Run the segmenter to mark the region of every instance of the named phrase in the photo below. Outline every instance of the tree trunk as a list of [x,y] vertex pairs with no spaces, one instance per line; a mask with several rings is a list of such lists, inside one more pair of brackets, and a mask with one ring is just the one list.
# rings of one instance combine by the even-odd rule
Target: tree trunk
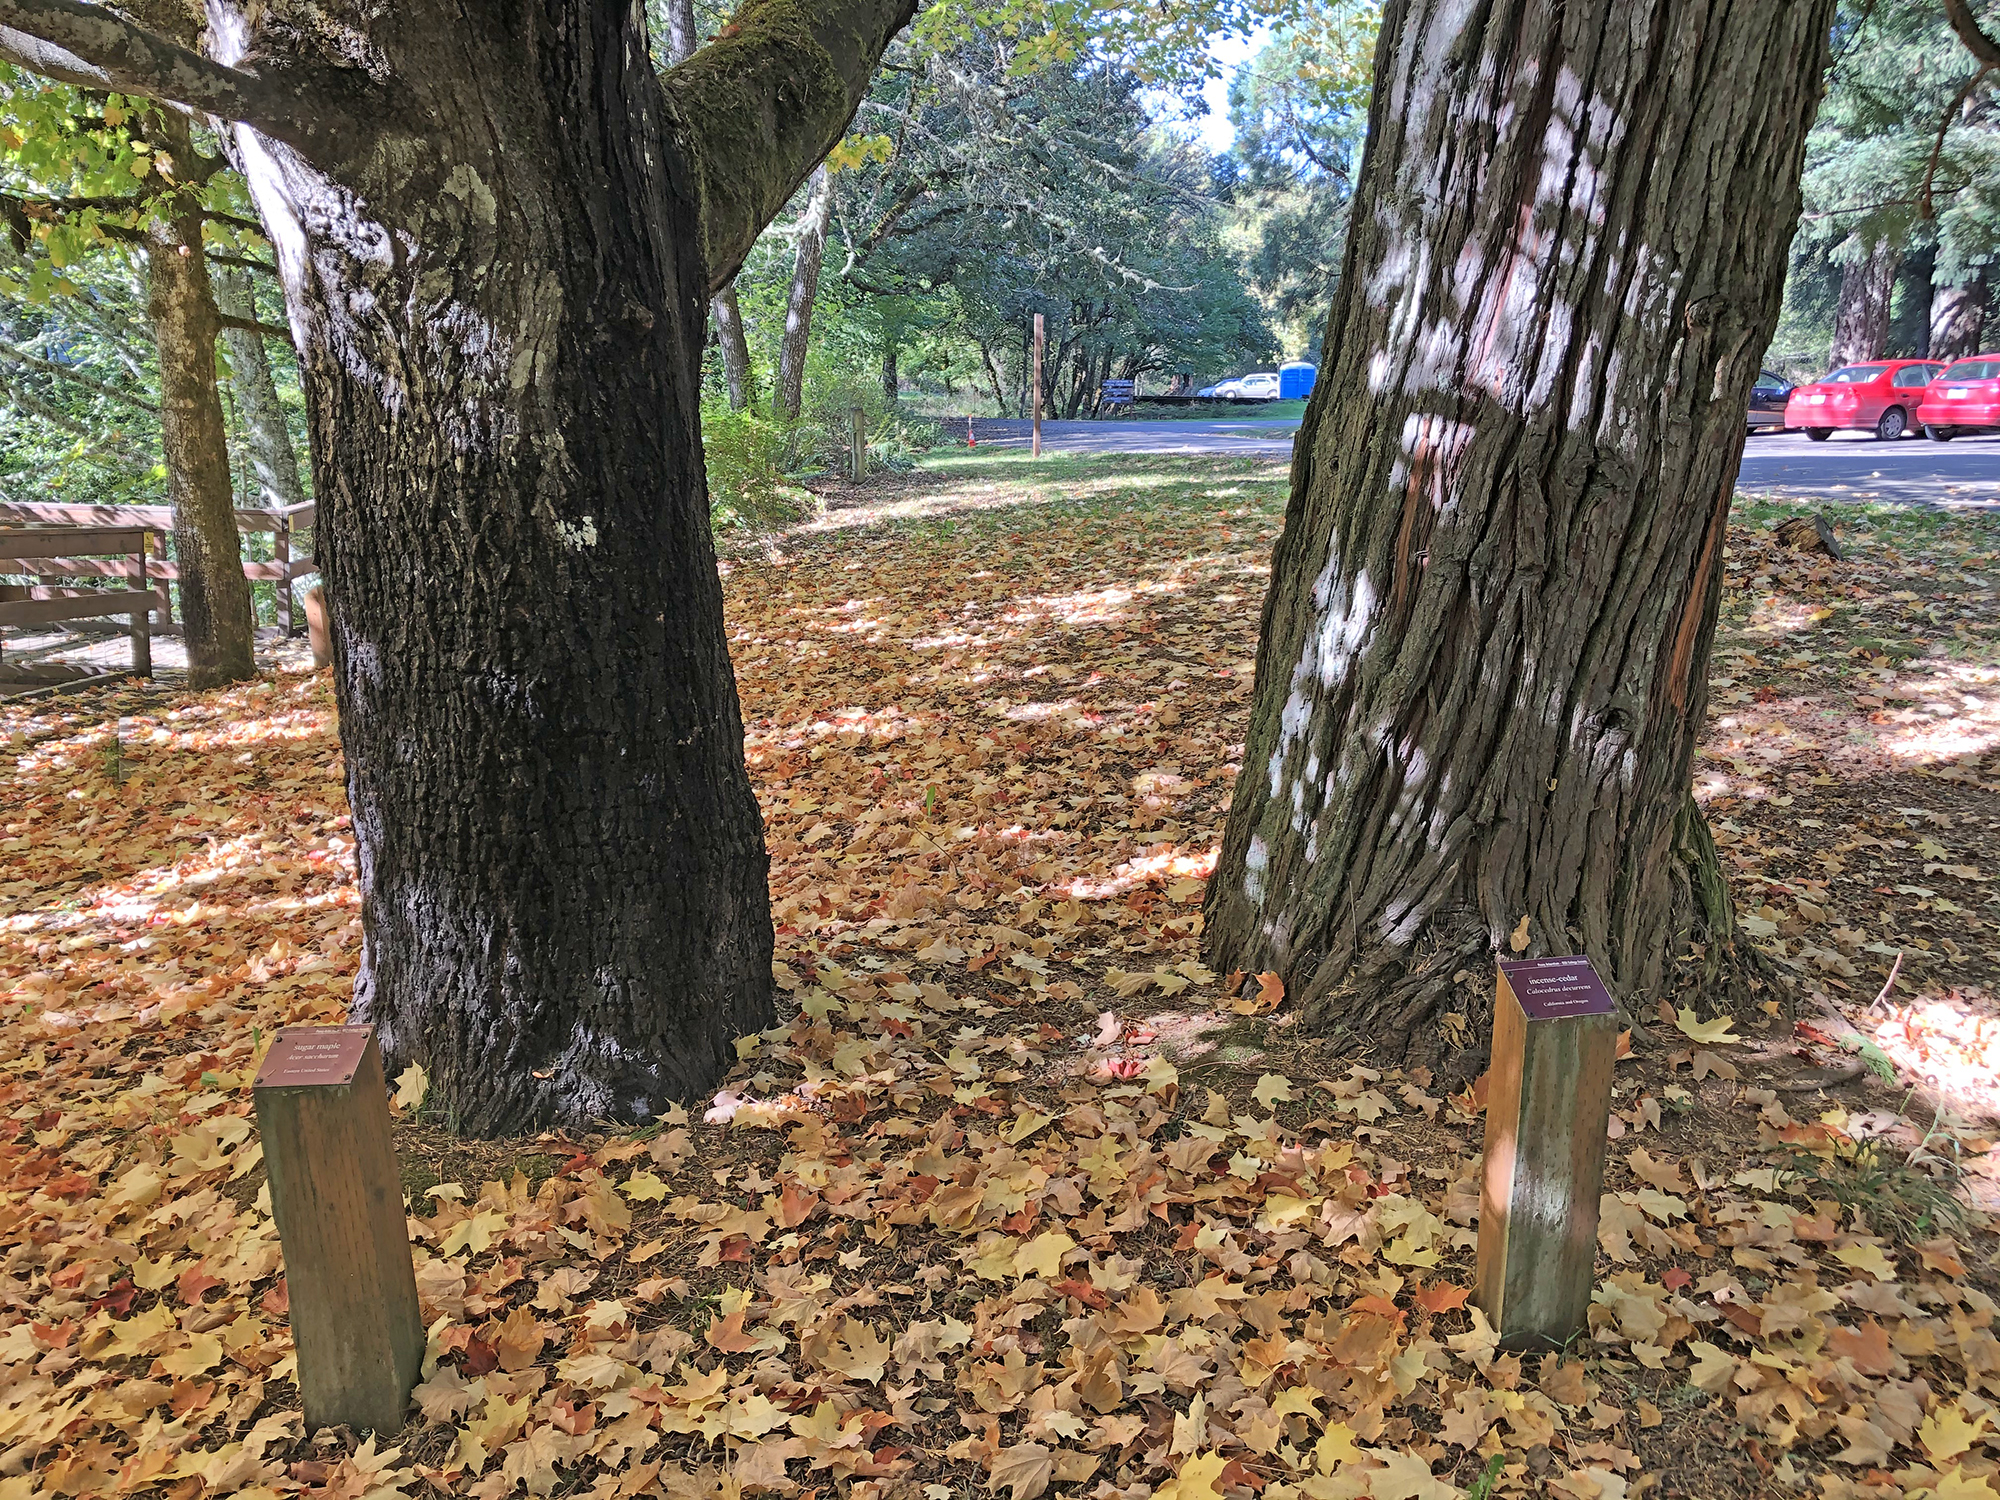
[[1962,359],[1980,352],[1988,304],[1991,267],[1982,267],[1962,283],[1934,286],[1931,311],[1930,356],[1939,359]]
[[706,1093],[735,1059],[732,1040],[770,1020],[772,936],[761,820],[748,780],[709,525],[698,422],[704,307],[851,120],[883,49],[914,12],[914,0],[743,0],[728,31],[662,78],[652,70],[644,7],[589,0],[526,0],[468,25],[462,8],[431,0],[344,11],[338,47],[270,7],[209,0],[204,57],[106,8],[0,0],[0,59],[76,85],[161,97],[234,122],[239,158],[273,246],[300,344],[365,938],[354,1012],[377,1025],[391,1069],[421,1061],[448,1123],[481,1132],[643,1117]]
[[[732,411],[743,411],[754,397],[749,350],[733,281],[710,300],[710,317],[715,327],[722,361],[728,403]],[[697,49],[699,38],[693,0],[666,0],[667,56],[673,66],[686,61]]]
[[723,366],[728,403],[733,411],[745,410],[755,398],[755,384],[746,334],[733,282],[711,300],[710,309],[716,328]]
[[1834,367],[1881,357],[1886,347],[1890,324],[1893,287],[1902,257],[1901,247],[1888,236],[1846,247],[1830,360]]
[[[226,430],[216,379],[215,344],[220,325],[203,249],[201,212],[191,197],[176,210],[161,214],[147,225],[148,313],[157,346],[161,391],[160,414],[190,686],[202,689],[255,676],[252,603],[235,516]],[[184,165],[193,159],[187,120],[169,110],[149,117],[146,128],[153,145]]]
[[[243,419],[251,465],[259,486],[258,504],[267,509],[281,509],[302,504],[306,498],[295,450],[271,373],[262,335],[245,328],[224,328],[220,335],[228,355],[232,381]],[[214,277],[218,309],[230,317],[254,321],[256,316],[249,271],[223,268]]]
[[898,364],[899,349],[892,339],[884,343],[882,355],[882,385],[885,398],[892,409],[900,398],[900,378]]
[[[1440,1030],[1420,1027],[1435,1008],[1480,1014],[1494,956],[1587,953],[1624,1004],[1665,993],[1698,944],[1711,979],[1740,977],[1721,871],[1690,792],[1745,400],[1776,320],[1834,0],[1743,7],[1720,0],[1391,0],[1382,19],[1367,151],[1317,386],[1304,421],[1262,621],[1253,712],[1218,867],[1205,896],[1205,952],[1217,969],[1276,970],[1310,1026],[1351,1031],[1393,1054],[1440,1055]],[[1468,1035],[1461,1015],[1441,1029],[1451,1046]]]
[[998,356],[991,348],[981,343],[980,348],[989,385],[996,402],[996,417],[1005,418],[1006,403],[1004,391],[1003,374]]
[[1934,274],[1937,258],[1936,245],[1926,245],[1902,256],[1891,297],[1891,313],[1883,353],[1896,358],[1928,358],[1930,354],[1930,333],[1934,296]]
[[774,414],[781,420],[796,420],[801,412],[803,379],[825,241],[832,210],[830,175],[823,165],[811,176],[808,200],[797,242],[787,308],[787,315],[780,346]]
[[[706,1092],[734,1060],[733,1039],[770,1023],[772,933],[762,821],[750,787],[707,515],[699,426],[699,375],[708,297],[696,163],[649,68],[639,7],[549,6],[529,17],[529,38],[410,18],[396,66],[424,134],[346,160],[337,179],[247,128],[239,132],[249,179],[274,238],[304,361],[344,751],[360,856],[366,939],[354,1013],[376,1024],[393,1067],[420,1061],[453,1128],[484,1133],[611,1118],[640,1119]],[[459,45],[440,49],[424,39],[450,29]]]

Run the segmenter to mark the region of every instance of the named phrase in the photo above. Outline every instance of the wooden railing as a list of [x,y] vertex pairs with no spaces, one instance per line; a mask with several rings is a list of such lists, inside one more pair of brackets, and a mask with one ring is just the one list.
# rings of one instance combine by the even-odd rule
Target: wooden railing
[[[239,532],[273,532],[274,561],[245,563],[242,570],[248,579],[280,583],[276,590],[279,625],[286,636],[298,635],[302,622],[296,619],[290,585],[294,579],[318,570],[313,557],[293,558],[293,533],[312,527],[316,511],[315,501],[278,509],[237,508],[235,515]],[[0,501],[0,526],[124,528],[171,534],[173,523],[171,506],[98,505]],[[44,582],[73,577],[125,577],[126,564],[120,560],[80,556],[36,558],[33,569],[1,570],[31,572]],[[179,580],[179,565],[156,558],[150,562],[149,578],[165,583]],[[161,588],[159,608],[166,623],[172,620],[171,597]]]
[[[35,586],[0,590],[0,625],[28,626],[121,614],[129,616],[134,673],[151,677],[150,614],[161,598],[152,587],[148,553],[152,530],[146,527],[78,526],[44,526],[32,528],[0,528],[0,572],[18,571],[13,564],[26,564],[38,575],[52,564],[79,561],[87,554],[101,573],[121,576],[129,581],[128,589],[66,589]],[[94,675],[74,669],[61,676]]]

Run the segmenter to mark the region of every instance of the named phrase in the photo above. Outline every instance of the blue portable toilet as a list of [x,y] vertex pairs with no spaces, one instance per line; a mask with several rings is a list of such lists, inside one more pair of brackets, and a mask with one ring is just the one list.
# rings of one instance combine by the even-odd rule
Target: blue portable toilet
[[1294,362],[1281,366],[1279,374],[1280,380],[1279,399],[1302,399],[1310,395],[1316,382],[1316,366],[1306,362]]

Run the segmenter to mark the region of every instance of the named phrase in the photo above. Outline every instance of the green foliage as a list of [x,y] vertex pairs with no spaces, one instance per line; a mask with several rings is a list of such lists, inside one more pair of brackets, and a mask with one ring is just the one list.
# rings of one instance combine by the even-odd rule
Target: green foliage
[[1236,133],[1231,155],[1222,170],[1231,203],[1229,242],[1249,286],[1280,335],[1288,355],[1312,357],[1318,349],[1344,251],[1347,214],[1365,136],[1380,6],[1360,0],[1341,0],[1317,8],[1300,24],[1281,31],[1238,70],[1229,92],[1230,117]]
[[815,511],[818,502],[812,493],[791,481],[796,430],[753,409],[732,412],[724,402],[710,400],[702,405],[702,430],[712,525],[718,530],[739,529],[762,531],[791,523]]

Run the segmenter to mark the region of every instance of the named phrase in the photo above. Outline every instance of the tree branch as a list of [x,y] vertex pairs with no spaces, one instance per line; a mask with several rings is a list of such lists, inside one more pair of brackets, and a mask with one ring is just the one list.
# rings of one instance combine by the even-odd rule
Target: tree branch
[[218,320],[219,326],[226,329],[235,329],[256,333],[266,337],[281,341],[289,345],[293,342],[291,331],[287,328],[250,318],[221,315]]
[[219,64],[100,5],[81,0],[0,0],[0,59],[54,80],[82,87],[158,99],[230,120],[244,121],[289,141],[317,129],[313,115],[331,102],[300,86],[304,80],[264,76]]
[[1976,59],[1986,68],[2000,67],[2000,44],[1984,32],[1972,11],[1970,0],[1942,0],[1944,11],[1950,23],[1960,38]]
[[1978,70],[1966,81],[1940,119],[1918,196],[1918,219],[1923,220],[1935,219],[1933,186],[1951,124],[1963,109],[1968,99],[1994,65],[1990,63],[1982,63]]
[[0,57],[55,80],[83,87],[168,99],[236,119],[255,113],[248,101],[263,91],[257,78],[218,65],[99,6],[75,0],[0,0]]
[[[886,45],[916,11],[916,0],[748,0],[716,39],[668,72],[663,82],[678,132],[693,156],[701,185],[703,238],[710,291],[718,291],[732,279],[753,242],[847,129]],[[24,0],[0,0],[0,17],[6,7]]]
[[49,361],[4,342],[0,342],[0,360],[6,360],[39,370],[97,393],[131,405],[157,415],[157,405],[134,393],[103,383],[66,366]]

